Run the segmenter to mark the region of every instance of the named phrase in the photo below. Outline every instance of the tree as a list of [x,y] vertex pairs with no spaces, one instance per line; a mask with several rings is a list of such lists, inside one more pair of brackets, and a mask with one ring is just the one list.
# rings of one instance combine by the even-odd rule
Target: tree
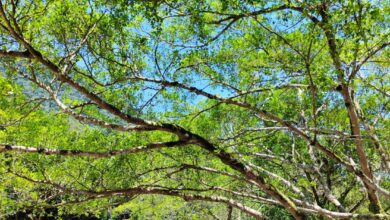
[[390,198],[389,115],[389,14],[390,7],[387,1],[233,1],[70,1],[24,1],[6,0],[0,2],[1,51],[0,98],[1,206],[2,217],[13,218],[20,216],[40,217],[58,216],[63,218],[71,216],[102,218],[214,218],[299,219],[350,218],[377,219],[389,217]]

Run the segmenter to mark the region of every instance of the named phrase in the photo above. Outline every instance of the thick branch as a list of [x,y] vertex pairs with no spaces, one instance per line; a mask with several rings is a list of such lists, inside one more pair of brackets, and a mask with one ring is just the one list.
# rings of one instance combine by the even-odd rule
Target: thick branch
[[28,153],[38,153],[48,155],[76,156],[85,156],[97,158],[102,158],[115,156],[120,155],[124,155],[137,153],[144,152],[156,149],[176,147],[187,145],[190,143],[184,141],[174,141],[170,142],[163,142],[147,144],[148,145],[134,147],[127,149],[114,150],[106,152],[83,151],[79,150],[64,150],[47,148],[43,148],[31,147],[15,145],[0,143],[0,153],[3,152],[10,151]]
[[12,173],[15,175],[26,180],[39,184],[43,184],[50,185],[63,191],[68,193],[75,194],[81,194],[91,196],[96,199],[100,198],[104,198],[112,196],[119,196],[126,195],[132,197],[138,195],[164,195],[178,197],[183,198],[186,202],[197,201],[204,201],[222,203],[227,204],[236,208],[246,213],[259,219],[267,219],[260,212],[244,205],[231,199],[219,196],[210,196],[195,194],[186,193],[181,190],[177,189],[173,189],[157,187],[145,187],[141,186],[125,189],[114,190],[98,191],[93,191],[77,190],[66,188],[59,184],[49,181],[45,181],[35,180],[25,176],[16,173]]
[[22,51],[24,52],[16,51],[6,51],[0,50],[0,57],[5,57],[22,58],[32,58],[31,53],[30,55],[29,51]]
[[[351,134],[355,137],[354,139],[356,146],[356,151],[359,159],[359,163],[362,169],[364,175],[371,181],[373,180],[373,175],[371,170],[369,166],[368,160],[363,146],[363,142],[361,136],[359,120],[353,100],[351,96],[351,89],[345,81],[344,76],[344,72],[342,68],[342,64],[337,47],[334,31],[329,21],[329,16],[326,7],[320,10],[321,17],[323,19],[320,26],[324,31],[328,42],[329,51],[336,69],[338,79],[341,84],[340,87],[341,87],[340,92],[344,100],[345,105],[347,109],[350,121],[351,129]],[[379,199],[376,193],[376,189],[372,187],[365,183],[365,187],[367,188],[368,196],[371,203],[370,208],[371,212],[378,213],[382,212]]]

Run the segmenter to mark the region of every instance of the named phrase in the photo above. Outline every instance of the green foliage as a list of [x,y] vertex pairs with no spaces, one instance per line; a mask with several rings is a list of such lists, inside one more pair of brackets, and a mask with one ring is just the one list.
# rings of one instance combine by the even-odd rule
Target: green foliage
[[[110,219],[198,219],[227,218],[227,203],[183,200],[180,196],[129,194],[96,196],[100,193],[145,186],[203,196],[226,197],[253,209],[272,219],[290,219],[292,214],[281,206],[260,202],[256,196],[275,200],[244,174],[249,168],[265,182],[290,198],[299,199],[333,212],[344,212],[352,209],[359,214],[370,214],[371,206],[364,187],[354,173],[312,145],[318,144],[348,163],[353,159],[361,170],[361,157],[357,150],[356,136],[362,137],[362,145],[377,185],[390,191],[390,177],[384,165],[383,155],[389,154],[389,62],[389,3],[385,1],[240,1],[233,0],[187,1],[63,1],[2,1],[3,8],[12,28],[20,34],[19,38],[14,36],[3,16],[0,21],[0,143],[38,148],[36,153],[12,152],[4,147],[0,149],[0,219],[28,215],[32,218],[54,216],[60,219],[72,217]],[[166,147],[121,155],[112,153],[163,142],[173,142],[179,140],[189,141],[183,146]],[[71,153],[88,152],[113,154],[103,158],[66,155],[45,155],[42,149]],[[353,105],[359,117],[360,136],[351,131],[351,111],[347,105]],[[131,123],[112,110],[111,106],[128,117],[145,120],[149,125]],[[188,137],[189,133],[198,135],[213,145],[212,150]],[[327,188],[342,204],[344,211],[337,207],[325,194]],[[389,198],[377,192],[382,209],[389,209]],[[10,55],[8,51],[31,52],[32,48],[42,54],[24,55]],[[187,132],[184,138],[176,133],[167,124],[181,128]],[[354,102],[347,104],[340,87],[347,85],[347,95]],[[242,213],[234,207],[233,218],[251,219]],[[320,213],[308,214],[309,219],[332,218]],[[188,168],[192,166],[212,168],[220,173]],[[284,180],[299,188],[304,197],[292,189]],[[239,162],[221,159],[221,155],[228,155]],[[59,74],[45,62],[50,62],[59,69]],[[107,104],[93,100],[94,95]],[[62,81],[65,76],[75,83]],[[228,191],[239,192],[246,195],[235,195]],[[331,39],[337,48],[332,50]],[[246,165],[242,170],[238,163]]]

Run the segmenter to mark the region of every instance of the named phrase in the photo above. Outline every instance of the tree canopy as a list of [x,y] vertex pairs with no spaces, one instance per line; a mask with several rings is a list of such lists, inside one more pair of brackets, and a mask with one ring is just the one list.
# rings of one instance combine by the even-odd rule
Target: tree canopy
[[0,218],[16,219],[20,218],[153,219],[385,219],[390,217],[390,123],[389,118],[390,68],[390,1],[368,0],[241,0],[173,1],[169,0],[125,1],[48,0],[42,1],[1,0],[0,8]]

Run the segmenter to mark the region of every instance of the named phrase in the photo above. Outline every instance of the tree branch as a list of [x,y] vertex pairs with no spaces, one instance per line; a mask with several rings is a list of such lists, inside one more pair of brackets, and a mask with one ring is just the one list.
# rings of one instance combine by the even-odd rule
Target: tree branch
[[171,142],[164,142],[152,143],[141,146],[134,147],[127,149],[114,150],[106,152],[85,151],[77,150],[64,150],[49,148],[30,147],[17,145],[13,145],[5,143],[0,143],[0,153],[10,151],[14,152],[31,153],[36,153],[48,155],[75,156],[86,156],[96,158],[104,158],[121,155],[125,155],[137,153],[144,152],[156,149],[178,147],[191,144],[186,141],[173,141]]

